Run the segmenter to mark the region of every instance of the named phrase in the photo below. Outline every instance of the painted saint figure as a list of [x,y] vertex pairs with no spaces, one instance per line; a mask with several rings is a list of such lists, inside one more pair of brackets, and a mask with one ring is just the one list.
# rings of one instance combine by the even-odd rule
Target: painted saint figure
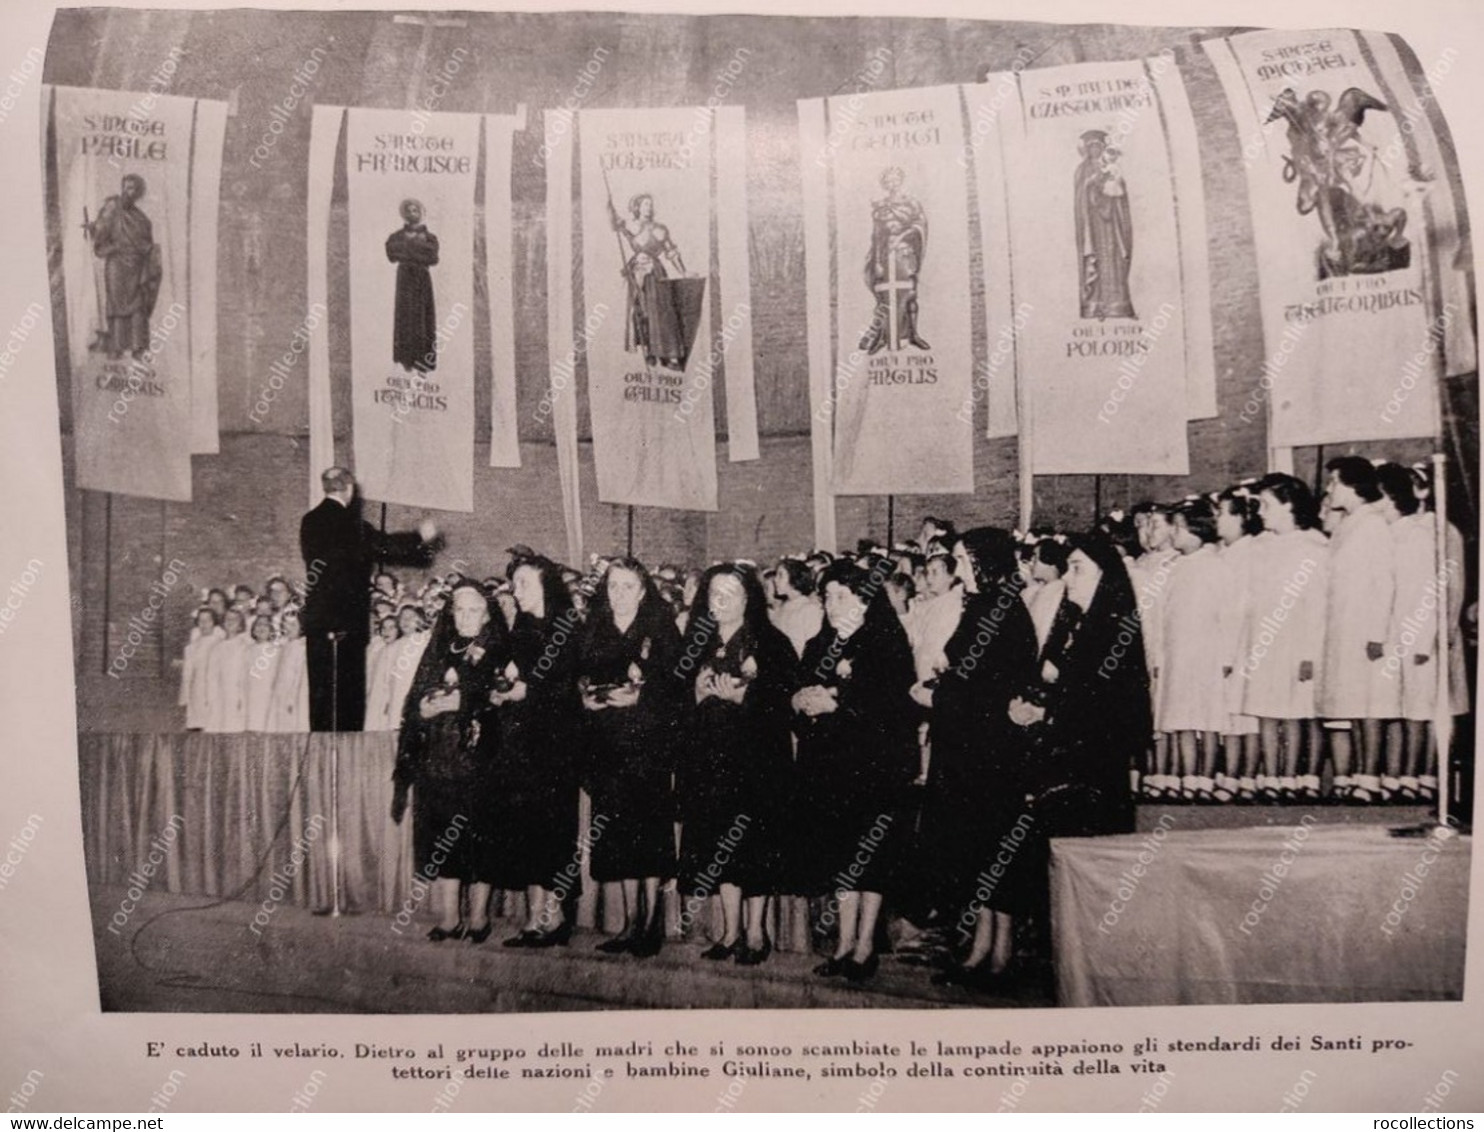
[[1297,185],[1296,208],[1300,215],[1316,212],[1325,237],[1317,252],[1317,279],[1384,272],[1410,266],[1410,242],[1404,233],[1408,215],[1402,207],[1389,208],[1372,198],[1378,162],[1373,148],[1359,135],[1367,111],[1388,112],[1387,105],[1359,88],[1347,88],[1334,103],[1325,90],[1310,91],[1301,101],[1293,88],[1285,89],[1277,98],[1267,121],[1286,119],[1289,152],[1284,158],[1283,179]]
[[1106,130],[1090,130],[1082,133],[1078,148],[1083,160],[1074,172],[1074,204],[1076,236],[1080,270],[1080,317],[1085,318],[1137,318],[1130,296],[1128,282],[1132,253],[1132,222],[1126,187],[1119,162],[1121,151],[1109,144]]
[[390,235],[385,243],[388,260],[397,265],[393,330],[393,362],[410,371],[428,372],[436,369],[436,320],[434,294],[429,268],[439,263],[439,240],[423,224],[423,205],[415,199],[406,199],[399,205],[404,226]]
[[892,166],[882,172],[879,183],[887,195],[872,202],[872,237],[863,277],[876,302],[871,325],[861,339],[860,348],[872,355],[886,348],[899,351],[904,343],[923,351],[932,347],[918,335],[918,278],[924,258],[927,239],[927,217],[920,202],[900,191],[906,175],[900,167]]
[[654,200],[650,193],[638,193],[629,200],[629,219],[620,217],[610,198],[608,204],[612,226],[626,244],[629,252],[622,271],[627,283],[629,318],[626,330],[625,350],[643,353],[648,366],[657,364],[683,371],[699,315],[699,297],[692,308],[687,300],[698,287],[681,288],[677,284],[686,274],[682,257],[666,226],[656,219]]
[[108,197],[95,220],[85,226],[96,257],[102,260],[103,322],[92,348],[102,349],[113,359],[128,353],[138,359],[148,350],[150,339],[149,321],[157,300],[162,277],[160,247],[153,241],[152,222],[136,203],[145,196],[146,184],[142,177],[133,173],[123,176],[119,195]]

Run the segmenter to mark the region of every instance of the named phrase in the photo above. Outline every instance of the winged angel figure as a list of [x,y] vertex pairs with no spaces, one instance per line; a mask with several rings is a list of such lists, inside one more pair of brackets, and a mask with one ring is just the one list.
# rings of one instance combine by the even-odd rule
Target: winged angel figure
[[1389,111],[1387,105],[1359,88],[1350,87],[1333,103],[1329,92],[1314,89],[1301,99],[1291,87],[1277,97],[1267,122],[1286,119],[1289,154],[1284,158],[1283,175],[1285,182],[1297,182],[1297,210],[1301,216],[1316,212],[1326,237],[1317,252],[1318,278],[1378,273],[1405,267],[1410,263],[1410,242],[1404,234],[1408,213],[1401,207],[1388,208],[1374,199],[1376,151],[1360,134],[1367,111]]

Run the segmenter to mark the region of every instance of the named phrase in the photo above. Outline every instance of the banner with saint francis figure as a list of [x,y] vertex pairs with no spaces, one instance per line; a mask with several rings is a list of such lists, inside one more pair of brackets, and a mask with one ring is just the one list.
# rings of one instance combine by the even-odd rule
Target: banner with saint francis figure
[[715,180],[746,176],[741,167],[715,171],[715,151],[742,153],[743,115],[704,108],[581,111],[578,115],[578,183],[583,309],[581,318],[599,499],[611,503],[697,510],[717,509],[716,449],[712,385],[721,365],[726,365],[730,392],[734,368],[751,361],[751,351],[730,353],[727,346],[741,335],[750,343],[751,325],[745,254],[720,257],[718,245],[746,248],[746,211],[717,209]]
[[1256,32],[1204,42],[1236,118],[1249,187],[1267,357],[1261,372],[1248,375],[1255,402],[1268,405],[1272,447],[1438,435],[1437,377],[1473,371],[1477,365],[1468,282],[1459,260],[1462,202],[1455,201],[1433,126],[1389,36],[1337,30]]
[[998,321],[1012,329],[1019,396],[1006,398],[1004,380],[990,390],[990,432],[1003,433],[1007,416],[1027,441],[1022,451],[1036,474],[1093,473],[1187,474],[1187,419],[1215,412],[1205,225],[1194,130],[1172,56],[1153,59],[1068,65],[990,76],[982,87],[966,88],[972,122],[992,103],[999,111],[975,155],[982,210],[996,192],[1004,195],[1013,289],[1014,317],[1002,298]]
[[346,142],[350,267],[350,306],[354,469],[368,499],[446,510],[473,511],[474,379],[474,210],[481,118],[473,114],[433,114],[415,121],[405,110],[349,109]]
[[825,369],[825,381],[812,378],[816,432],[832,428],[830,489],[836,494],[965,493],[973,491],[972,422],[961,410],[970,399],[973,358],[969,262],[968,190],[960,90],[957,86],[875,92],[800,102],[806,233],[813,233],[807,256],[811,336],[833,325],[828,354],[811,347],[811,369]]
[[[215,316],[216,226],[225,105],[150,93],[54,87],[43,102],[55,154],[54,226],[60,237],[66,312],[67,367],[71,374],[77,485],[82,488],[183,502],[191,499],[191,453],[216,451]],[[210,287],[194,283],[202,275],[210,277]]]

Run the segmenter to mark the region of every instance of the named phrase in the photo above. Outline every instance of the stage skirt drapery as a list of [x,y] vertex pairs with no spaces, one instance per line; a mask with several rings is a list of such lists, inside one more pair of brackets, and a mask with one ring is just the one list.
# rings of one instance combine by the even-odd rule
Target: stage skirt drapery
[[[283,904],[325,911],[332,906],[332,763],[338,758],[338,834],[341,846],[341,908],[348,913],[385,916],[389,925],[411,932],[434,913],[427,886],[414,876],[411,814],[399,826],[390,819],[396,735],[388,732],[218,735],[194,734],[79,734],[80,775],[86,870],[90,886],[121,886],[136,900],[145,892],[183,894],[258,905],[267,915]],[[578,892],[577,925],[617,932],[622,926],[621,901],[607,902],[587,871],[586,851],[574,843],[571,883]],[[810,945],[806,900],[788,898],[777,901],[772,936],[781,950],[807,950]],[[691,907],[667,891],[665,913],[670,936],[716,934],[715,908]],[[496,916],[523,918],[525,894],[510,892],[496,902]],[[590,829],[586,795],[578,801],[578,830]]]
[[1052,902],[1059,1004],[1071,1006],[1446,1000],[1462,998],[1471,838],[1395,837],[1382,825],[1305,825],[1178,832],[1162,827],[1148,833],[1053,841]]

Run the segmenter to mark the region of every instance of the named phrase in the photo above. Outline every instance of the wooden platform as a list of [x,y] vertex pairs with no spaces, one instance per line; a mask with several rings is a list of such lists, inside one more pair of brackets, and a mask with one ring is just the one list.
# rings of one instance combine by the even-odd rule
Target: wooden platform
[[930,985],[931,969],[884,955],[878,975],[862,987],[811,974],[817,957],[777,952],[762,966],[745,968],[700,959],[700,944],[675,942],[651,959],[606,955],[592,950],[604,935],[578,932],[568,947],[536,952],[499,946],[519,925],[498,922],[495,934],[479,947],[462,940],[433,944],[424,938],[430,923],[418,921],[398,935],[388,915],[327,917],[287,905],[277,909],[257,934],[250,929],[259,905],[215,902],[210,898],[147,893],[117,935],[108,927],[125,894],[122,888],[106,887],[94,892],[93,907],[103,1009],[119,1011],[301,1013],[472,1013],[623,1009],[1044,1007],[1052,1005],[1048,992],[1027,986],[1013,997],[991,997]]
[[1429,821],[1434,811],[1426,805],[1381,805],[1357,806],[1302,803],[1279,805],[1201,805],[1141,803],[1137,806],[1136,827],[1137,832],[1148,832],[1160,826],[1162,820],[1166,829],[1233,829],[1237,828],[1298,825],[1306,813],[1321,824],[1378,824],[1390,826],[1410,826]]

